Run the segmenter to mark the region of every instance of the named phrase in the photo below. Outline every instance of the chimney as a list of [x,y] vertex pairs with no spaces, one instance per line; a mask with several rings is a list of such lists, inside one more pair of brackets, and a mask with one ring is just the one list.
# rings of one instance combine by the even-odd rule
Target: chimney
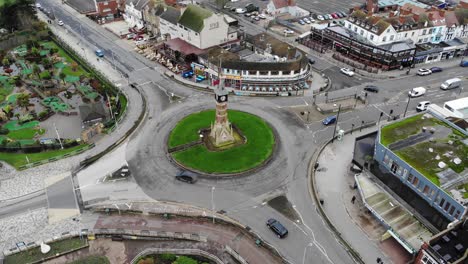
[[428,13],[428,17],[430,21],[434,21],[433,20],[434,17],[432,12],[430,13]]

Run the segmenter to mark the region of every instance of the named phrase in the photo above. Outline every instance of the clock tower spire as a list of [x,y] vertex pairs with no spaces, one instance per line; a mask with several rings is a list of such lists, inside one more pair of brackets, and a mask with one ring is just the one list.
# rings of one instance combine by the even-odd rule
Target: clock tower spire
[[219,89],[215,89],[216,113],[215,122],[211,125],[210,138],[215,146],[223,146],[235,143],[235,140],[233,134],[233,130],[231,125],[228,119],[227,109],[228,93],[225,89],[221,89],[217,88]]

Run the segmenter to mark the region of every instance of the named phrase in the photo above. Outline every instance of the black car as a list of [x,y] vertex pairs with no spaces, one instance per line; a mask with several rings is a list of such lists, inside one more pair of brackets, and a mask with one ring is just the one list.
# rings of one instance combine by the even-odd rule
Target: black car
[[366,86],[365,86],[363,90],[370,92],[377,93],[378,93],[379,90],[377,86],[372,85],[368,85]]
[[288,235],[288,230],[278,221],[276,219],[270,218],[266,223],[266,224],[279,238],[283,238]]
[[309,56],[307,56],[308,60],[310,64],[314,64],[315,63],[315,59],[313,57]]
[[430,69],[432,73],[441,72],[443,71],[443,69],[439,67],[434,67],[430,68]]
[[181,170],[175,177],[176,179],[180,181],[190,183],[192,184],[196,182],[198,178],[198,174],[195,173],[190,171],[185,170]]

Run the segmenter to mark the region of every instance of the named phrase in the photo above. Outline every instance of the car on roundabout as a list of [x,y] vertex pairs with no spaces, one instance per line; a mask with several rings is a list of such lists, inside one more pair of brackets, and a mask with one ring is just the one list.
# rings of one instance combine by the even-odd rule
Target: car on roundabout
[[377,93],[379,92],[379,88],[377,86],[373,85],[366,85],[363,90],[366,91],[370,92]]
[[433,73],[442,72],[443,70],[443,68],[439,67],[434,67],[430,68],[431,73]]
[[346,68],[342,68],[341,67],[340,72],[350,77],[354,76],[355,75],[354,71],[350,70],[352,69]]
[[337,118],[336,116],[329,116],[327,117],[322,121],[323,125],[327,126],[335,123]]
[[196,182],[198,179],[198,174],[195,173],[187,170],[182,170],[176,174],[175,179],[180,181],[192,184]]

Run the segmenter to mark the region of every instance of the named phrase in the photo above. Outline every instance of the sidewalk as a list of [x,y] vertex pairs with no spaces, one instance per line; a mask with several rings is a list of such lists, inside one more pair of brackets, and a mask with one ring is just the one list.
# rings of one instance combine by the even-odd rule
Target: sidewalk
[[[406,263],[401,261],[407,258],[405,251],[392,239],[387,239],[384,241],[380,241],[386,230],[368,211],[363,205],[357,190],[353,188],[354,184],[354,174],[349,170],[353,154],[355,137],[372,132],[375,128],[364,129],[362,132],[355,132],[351,135],[346,135],[342,141],[336,141],[325,147],[318,160],[320,166],[315,173],[318,196],[324,200],[324,210],[328,217],[344,239],[358,252],[365,263],[374,263],[378,257],[382,258],[385,263]],[[353,196],[356,197],[355,203],[350,202]]]

